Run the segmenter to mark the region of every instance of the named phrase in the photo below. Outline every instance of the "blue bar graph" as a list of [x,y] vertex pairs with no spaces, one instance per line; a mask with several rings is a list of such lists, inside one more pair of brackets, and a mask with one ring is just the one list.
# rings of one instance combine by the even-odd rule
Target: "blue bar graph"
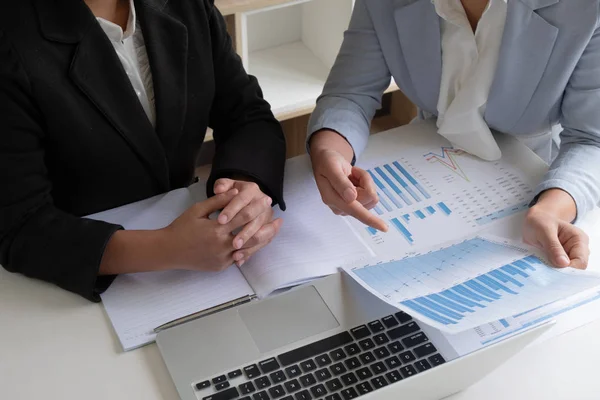
[[462,305],[449,300],[443,297],[438,294],[433,294],[426,297],[430,298],[429,299],[434,301],[446,307],[458,312],[474,312],[472,309],[465,307]]
[[379,192],[378,194],[379,202],[381,203],[388,212],[392,212],[393,210],[389,204],[383,197]]
[[[412,203],[410,199],[401,191],[380,167],[376,167],[375,170],[385,181],[402,199],[407,205],[411,205]],[[402,185],[403,181],[398,180],[399,177],[395,173],[391,168],[388,169],[389,165],[385,165],[385,167],[393,176],[397,177],[397,181]],[[408,192],[409,187],[405,187]]]
[[414,212],[414,214],[417,218],[421,219],[425,219],[426,218],[424,213],[422,211],[418,210]]
[[494,290],[502,290],[510,294],[517,295],[517,292],[514,291],[502,284],[498,282],[489,276],[485,275],[483,275],[477,278],[477,279],[485,285]]
[[[406,197],[405,196],[402,192],[387,175],[380,167],[376,167],[375,170],[392,189],[396,194],[406,202]],[[402,208],[402,203],[398,202],[396,198],[388,195],[388,197],[392,198],[394,203],[398,208]]]
[[461,285],[457,285],[452,289],[463,295],[473,300],[478,301],[485,301],[489,302],[493,301],[488,298],[481,296],[476,293],[473,292],[467,288]]
[[538,265],[543,266],[544,264],[538,257],[534,256],[527,256],[529,257],[525,257],[523,260],[529,263],[534,265]]
[[501,268],[501,269],[507,272],[511,275],[516,276],[514,275],[519,275],[525,277],[525,278],[529,277],[529,275],[522,271],[518,269],[511,265],[506,265],[502,267]]
[[405,214],[401,217],[407,222],[405,223],[409,223],[410,221],[410,216],[409,214]]
[[507,275],[503,272],[499,270],[495,270],[490,272],[490,274],[499,280],[505,283],[511,283],[518,287],[523,287],[524,285],[517,280]]
[[446,206],[447,205],[443,202],[439,202],[441,203],[437,203],[438,208],[439,208],[444,214],[449,215],[453,212]]
[[432,215],[436,213],[435,209],[431,206],[428,206],[426,209],[429,214]]
[[384,167],[389,171],[390,171],[398,182],[411,196],[415,201],[420,202],[421,198],[417,195],[416,191],[407,184],[387,163]]
[[414,302],[414,301],[409,300],[403,302],[404,305],[428,317],[433,320],[446,325],[455,324],[457,323],[451,320],[452,319],[447,319]]
[[376,176],[373,172],[369,170],[369,173],[373,179],[375,183],[379,188],[394,204],[397,208],[401,208],[403,207],[401,203],[395,198],[389,190]]
[[484,308],[486,307],[474,301],[472,301],[455,293],[450,290],[446,290],[440,293],[442,295],[454,301],[462,304],[469,307],[475,307]]
[[393,164],[408,180],[408,181],[416,187],[426,199],[430,199],[431,197],[427,192],[420,184],[417,180],[412,177],[412,176],[399,162],[395,161]]
[[500,299],[500,295],[497,294],[488,289],[480,284],[474,280],[470,280],[466,282],[465,281],[465,285],[473,290],[477,292],[481,295],[485,296],[489,298],[496,299],[494,300]]
[[453,311],[430,300],[423,297],[420,297],[413,300],[423,306],[428,308],[435,312],[444,316],[455,320],[459,320],[465,317],[461,314]]
[[376,235],[378,231],[374,228],[370,227],[368,227],[366,228],[369,233],[374,236],[375,235]]
[[383,212],[379,206],[377,205],[373,208],[374,210],[378,215],[382,215],[383,213]]
[[[589,276],[583,277],[565,274],[545,265],[542,260],[529,254],[526,249],[520,249],[481,238],[475,238],[441,249],[397,260],[353,269],[352,273],[359,278],[375,292],[390,300],[390,304],[401,305],[408,312],[418,313],[432,323],[453,326],[449,331],[472,328],[491,321],[497,321],[497,328],[508,328],[514,325],[511,319],[506,319],[506,315],[520,316],[522,312],[543,304],[548,304],[597,286],[600,280],[591,281]],[[398,217],[389,220],[406,239],[408,243],[412,243],[412,235]],[[489,262],[498,263],[493,270],[488,269]],[[490,254],[495,254],[491,262]]]
[[536,269],[527,262],[526,262],[523,260],[516,260],[518,261],[514,261],[513,264],[514,265],[520,268],[525,271],[528,270],[535,271]]
[[397,218],[393,218],[391,221],[392,223],[396,228],[405,238],[409,244],[413,244],[414,242],[414,238],[413,240],[412,235]]

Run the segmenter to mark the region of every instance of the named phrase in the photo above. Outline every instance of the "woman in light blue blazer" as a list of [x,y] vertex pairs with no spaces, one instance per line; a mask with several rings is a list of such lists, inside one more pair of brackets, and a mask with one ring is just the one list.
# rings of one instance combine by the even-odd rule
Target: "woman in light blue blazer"
[[572,224],[600,201],[600,0],[357,0],[351,22],[339,54],[310,123],[308,143],[318,186],[325,203],[337,214],[349,214],[377,229],[387,230],[385,223],[368,211],[378,202],[372,178],[364,171],[353,166],[353,158],[359,157],[367,142],[370,123],[392,76],[401,90],[418,106],[420,118],[436,117],[439,132],[456,145],[482,158],[491,160],[500,157],[490,132],[496,131],[517,136],[552,166],[536,191],[538,195],[527,216],[524,231],[525,241],[543,248],[557,267],[586,268],[589,255],[588,236]]

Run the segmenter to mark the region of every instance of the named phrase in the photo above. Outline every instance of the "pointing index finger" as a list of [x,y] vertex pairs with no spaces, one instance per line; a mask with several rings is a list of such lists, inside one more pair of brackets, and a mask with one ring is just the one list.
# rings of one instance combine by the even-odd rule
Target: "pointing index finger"
[[358,201],[355,201],[340,209],[348,214],[352,216],[364,224],[383,232],[387,232],[388,228],[387,224],[382,220],[373,214],[368,210]]

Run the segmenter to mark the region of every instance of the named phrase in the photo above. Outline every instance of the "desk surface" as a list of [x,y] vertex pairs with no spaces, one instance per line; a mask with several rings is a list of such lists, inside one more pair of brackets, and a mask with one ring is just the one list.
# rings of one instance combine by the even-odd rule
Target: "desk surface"
[[[47,284],[9,273],[0,267],[0,398],[13,400],[42,398],[46,400],[84,399],[88,400],[123,399],[166,400],[177,399],[177,394],[156,346],[152,345],[127,353],[121,352],[118,340],[101,305],[93,304]],[[600,359],[600,320],[584,327],[527,348],[486,378],[467,390],[451,397],[452,400],[557,399],[600,400],[600,380],[598,374]],[[593,248],[600,248],[600,225],[588,230]],[[600,255],[592,254],[591,264],[600,269]]]

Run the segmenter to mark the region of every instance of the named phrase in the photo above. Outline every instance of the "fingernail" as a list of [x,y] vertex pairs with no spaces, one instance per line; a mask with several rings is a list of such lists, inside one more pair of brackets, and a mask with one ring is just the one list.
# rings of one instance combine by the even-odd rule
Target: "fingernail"
[[559,260],[560,265],[569,265],[570,263],[570,259],[565,255],[561,255],[558,260]]
[[236,253],[235,255],[234,253],[234,260],[238,261],[238,262],[244,258],[243,256],[244,255],[240,253]]
[[228,220],[228,216],[224,214],[220,214],[218,218],[218,222],[222,224],[226,224]]
[[215,192],[220,191],[224,189],[224,186],[222,185],[217,185],[215,188]]
[[345,201],[349,202],[353,201],[355,197],[355,193],[353,189],[352,188],[348,188],[344,191],[343,196],[345,200]]
[[235,240],[234,246],[236,249],[240,249],[243,245],[243,241],[240,237],[239,239]]
[[246,260],[243,260],[238,263],[238,267],[242,267],[244,265],[245,261]]
[[272,204],[272,199],[269,197],[267,197],[265,201],[266,205],[269,206]]

